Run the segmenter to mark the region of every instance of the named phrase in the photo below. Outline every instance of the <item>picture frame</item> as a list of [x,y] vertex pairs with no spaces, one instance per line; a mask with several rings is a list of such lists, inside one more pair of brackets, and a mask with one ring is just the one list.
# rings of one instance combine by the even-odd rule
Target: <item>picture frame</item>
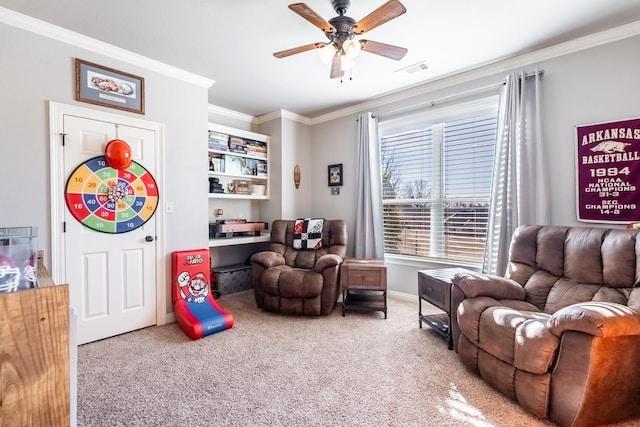
[[75,99],[78,101],[141,114],[145,114],[144,95],[144,78],[76,58],[75,62],[76,72]]
[[343,164],[333,164],[328,166],[328,186],[332,187],[335,186],[343,186]]

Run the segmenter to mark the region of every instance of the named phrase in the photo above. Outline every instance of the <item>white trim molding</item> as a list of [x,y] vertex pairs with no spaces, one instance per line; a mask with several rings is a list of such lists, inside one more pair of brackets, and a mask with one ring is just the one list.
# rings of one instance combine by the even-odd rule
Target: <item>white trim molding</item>
[[291,120],[299,122],[303,124],[310,125],[312,124],[312,119],[283,109],[281,109],[270,113],[256,117],[253,121],[254,124],[261,124],[278,118],[282,118]]
[[251,123],[255,120],[254,116],[239,112],[212,104],[208,104],[208,113],[214,114],[225,117],[238,120],[249,123]]

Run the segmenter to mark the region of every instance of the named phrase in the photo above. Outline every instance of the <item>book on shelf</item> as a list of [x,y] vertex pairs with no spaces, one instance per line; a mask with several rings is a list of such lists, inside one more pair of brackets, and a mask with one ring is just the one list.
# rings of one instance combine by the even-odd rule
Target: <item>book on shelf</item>
[[242,138],[234,137],[233,136],[229,138],[229,151],[236,153],[242,154],[246,154],[247,150],[245,142]]
[[265,143],[251,140],[246,142],[246,154],[256,157],[267,157],[267,148]]
[[213,131],[209,131],[208,137],[209,145],[209,149],[217,150],[222,151],[229,151],[229,139],[230,139],[229,135],[222,133]]
[[256,168],[256,175],[262,177],[266,177],[267,175],[267,164],[266,162],[258,161]]
[[225,163],[223,158],[217,157],[210,157],[210,163],[209,170],[215,172],[221,172],[221,173],[225,172]]

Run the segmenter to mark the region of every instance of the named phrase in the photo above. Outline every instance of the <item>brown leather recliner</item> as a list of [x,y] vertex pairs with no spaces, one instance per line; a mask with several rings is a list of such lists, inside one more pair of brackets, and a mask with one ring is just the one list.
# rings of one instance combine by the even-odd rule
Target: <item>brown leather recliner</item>
[[270,250],[257,253],[251,257],[253,285],[257,306],[268,311],[289,314],[312,315],[326,315],[333,311],[340,293],[340,267],[346,254],[347,236],[346,224],[344,220],[325,220],[322,235],[322,247],[318,249],[295,249],[293,245],[295,220],[276,220],[272,223],[270,242]]
[[463,363],[499,391],[515,400],[526,409],[537,416],[550,419],[564,426],[595,426],[640,416],[640,236],[638,230],[548,226],[520,226],[511,239],[509,268],[504,278],[473,273],[455,275],[452,279],[452,308],[458,316],[452,327],[456,349]]

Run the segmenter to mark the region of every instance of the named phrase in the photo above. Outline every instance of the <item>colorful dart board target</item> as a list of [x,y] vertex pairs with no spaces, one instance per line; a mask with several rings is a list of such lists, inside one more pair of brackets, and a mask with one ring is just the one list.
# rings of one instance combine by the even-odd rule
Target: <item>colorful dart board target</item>
[[87,227],[96,231],[113,234],[130,232],[145,224],[155,213],[158,203],[159,195],[156,182],[152,175],[139,163],[132,161],[129,167],[122,169],[114,169],[109,166],[105,156],[99,156],[88,160],[78,166],[71,174],[67,182],[65,195],[67,206],[74,218]]

